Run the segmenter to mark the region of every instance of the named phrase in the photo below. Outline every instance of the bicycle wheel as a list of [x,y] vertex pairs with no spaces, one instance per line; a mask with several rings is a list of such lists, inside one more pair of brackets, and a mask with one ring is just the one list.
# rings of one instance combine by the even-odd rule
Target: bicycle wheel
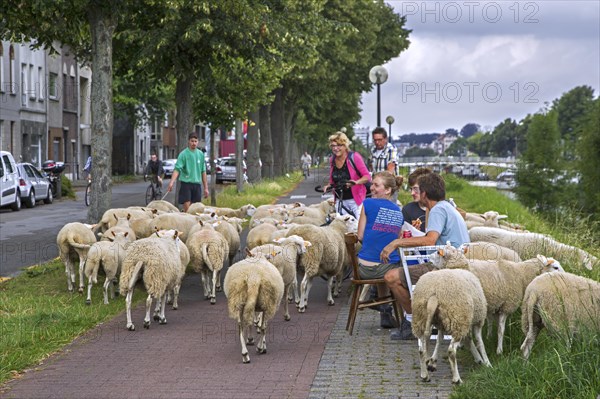
[[91,183],[88,183],[87,187],[86,188],[84,201],[86,206],[90,206],[91,200]]
[[146,197],[145,195],[146,200],[145,204],[147,205],[153,200],[155,196],[155,192],[154,188],[152,184],[150,184],[147,189],[146,192]]
[[154,199],[157,200],[161,200],[162,198],[162,192],[160,187],[158,186],[157,185],[154,191]]

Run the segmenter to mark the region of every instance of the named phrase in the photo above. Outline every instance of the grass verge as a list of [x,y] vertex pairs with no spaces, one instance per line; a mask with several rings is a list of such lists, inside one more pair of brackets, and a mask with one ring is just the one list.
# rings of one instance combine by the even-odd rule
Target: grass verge
[[[24,370],[36,365],[74,340],[99,324],[125,311],[124,298],[120,297],[110,300],[108,305],[102,304],[102,276],[92,290],[92,306],[85,305],[85,295],[67,293],[66,278],[62,262],[56,259],[47,263],[28,268],[16,278],[0,283],[0,385],[12,378],[17,377]],[[245,186],[244,191],[240,193],[233,187],[229,187],[217,196],[218,205],[235,208],[248,203],[259,205],[273,202],[276,198],[292,190],[302,178],[300,172],[287,177]],[[136,305],[147,296],[142,288],[134,291],[133,301]],[[126,322],[123,315],[123,327]]]

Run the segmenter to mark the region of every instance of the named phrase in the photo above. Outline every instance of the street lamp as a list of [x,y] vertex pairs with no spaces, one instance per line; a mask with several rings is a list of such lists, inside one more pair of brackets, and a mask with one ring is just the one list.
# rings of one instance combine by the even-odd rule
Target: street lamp
[[377,85],[377,127],[381,127],[380,103],[380,85],[386,82],[388,77],[388,72],[383,66],[379,65],[372,68],[369,73],[369,78],[371,82]]
[[386,123],[387,123],[389,127],[389,132],[388,130],[389,136],[389,142],[392,143],[392,125],[395,121],[392,115],[386,117]]

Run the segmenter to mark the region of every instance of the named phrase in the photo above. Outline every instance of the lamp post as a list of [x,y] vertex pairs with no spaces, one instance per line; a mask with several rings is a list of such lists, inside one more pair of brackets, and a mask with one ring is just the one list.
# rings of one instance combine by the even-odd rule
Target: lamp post
[[386,117],[386,123],[387,123],[389,127],[389,132],[388,130],[389,136],[389,141],[392,145],[392,124],[393,124],[395,120],[394,120],[393,116],[390,115]]
[[377,127],[381,127],[380,96],[380,85],[386,82],[388,77],[388,72],[383,66],[379,65],[372,68],[369,73],[369,78],[371,82],[377,85]]

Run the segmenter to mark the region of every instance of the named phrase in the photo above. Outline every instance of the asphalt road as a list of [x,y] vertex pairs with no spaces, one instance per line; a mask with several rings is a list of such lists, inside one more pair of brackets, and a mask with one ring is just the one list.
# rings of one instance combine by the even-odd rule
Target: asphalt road
[[[0,277],[13,277],[19,274],[22,268],[44,263],[58,256],[58,249],[56,243],[56,237],[59,231],[67,222],[86,222],[88,208],[84,205],[83,194],[83,187],[77,193],[77,200],[65,199],[55,200],[53,204],[38,203],[36,207],[29,209],[24,207],[19,212],[14,212],[9,209],[0,209]],[[145,193],[148,183],[144,182],[129,183],[113,185],[112,192],[112,207],[124,207],[140,205],[145,205]],[[172,200],[174,195],[173,191],[164,199]],[[218,185],[217,192],[221,189],[222,185]]]

